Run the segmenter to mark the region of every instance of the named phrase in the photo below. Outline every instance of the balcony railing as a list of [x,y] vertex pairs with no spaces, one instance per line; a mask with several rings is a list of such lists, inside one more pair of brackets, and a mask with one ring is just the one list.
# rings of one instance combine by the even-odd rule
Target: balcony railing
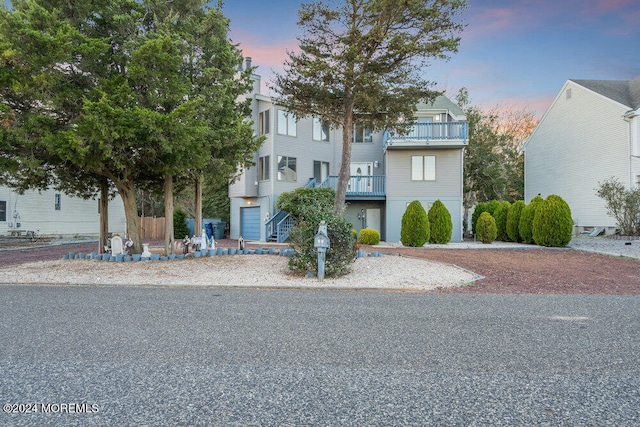
[[401,135],[397,135],[392,132],[385,130],[383,137],[384,148],[395,143],[416,143],[434,141],[445,143],[448,141],[463,141],[465,144],[468,139],[468,122],[443,122],[441,123],[418,123],[413,126],[408,134]]
[[[347,188],[346,197],[349,198],[369,198],[384,197],[386,194],[386,176],[350,176]],[[331,187],[335,190],[337,187],[338,176],[329,176],[318,186],[323,187]]]

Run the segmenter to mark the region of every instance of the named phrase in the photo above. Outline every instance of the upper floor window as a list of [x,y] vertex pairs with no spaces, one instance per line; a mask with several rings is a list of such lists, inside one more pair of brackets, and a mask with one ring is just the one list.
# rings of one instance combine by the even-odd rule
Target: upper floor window
[[0,201],[0,221],[4,222],[5,220],[6,222],[6,214],[7,202],[5,201]]
[[297,179],[297,172],[296,157],[281,156],[277,156],[278,161],[277,180],[280,181],[288,181],[295,182]]
[[55,210],[61,210],[61,194],[57,193],[55,195]]
[[328,142],[329,140],[329,127],[327,123],[322,121],[318,118],[313,118],[313,140],[319,141],[323,141]]
[[353,143],[359,143],[372,142],[372,133],[371,129],[367,128],[361,124],[357,124],[353,127],[352,138]]
[[269,109],[259,113],[259,134],[262,135],[269,134],[270,132],[270,113]]
[[297,130],[296,121],[294,115],[286,111],[282,110],[278,110],[277,129],[277,133],[282,135],[286,135],[295,137],[297,134]]
[[259,158],[258,167],[258,177],[259,181],[265,181],[270,179],[270,156],[264,156]]
[[411,156],[411,181],[436,181],[436,156],[430,155],[426,156]]

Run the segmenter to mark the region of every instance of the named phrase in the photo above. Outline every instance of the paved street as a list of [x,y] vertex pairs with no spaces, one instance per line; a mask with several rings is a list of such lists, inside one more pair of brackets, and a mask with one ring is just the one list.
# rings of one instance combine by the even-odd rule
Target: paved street
[[463,295],[333,291],[283,291],[201,288],[148,288],[0,285],[0,399],[5,413],[0,413],[0,425],[155,425],[557,425],[630,426],[640,424],[640,297],[591,296]]

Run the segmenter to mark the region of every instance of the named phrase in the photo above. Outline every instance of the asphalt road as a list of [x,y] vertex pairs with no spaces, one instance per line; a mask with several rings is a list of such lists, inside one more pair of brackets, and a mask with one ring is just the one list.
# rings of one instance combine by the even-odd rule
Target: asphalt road
[[640,296],[435,295],[431,294],[331,291],[281,291],[235,289],[18,286],[0,286],[0,426],[41,425],[191,425],[276,425],[500,425],[635,426],[640,424]]

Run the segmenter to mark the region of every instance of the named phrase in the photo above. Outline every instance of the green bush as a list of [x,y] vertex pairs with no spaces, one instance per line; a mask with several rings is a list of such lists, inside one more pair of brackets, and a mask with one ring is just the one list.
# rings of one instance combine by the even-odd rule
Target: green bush
[[452,230],[452,223],[451,216],[445,205],[440,200],[436,200],[429,210],[428,217],[430,228],[430,238],[428,242],[438,244],[446,244],[451,240]]
[[509,212],[507,218],[507,222],[506,226],[507,230],[507,234],[510,240],[516,242],[521,242],[522,240],[519,230],[520,219],[522,214],[522,212],[526,205],[523,200],[518,200],[510,207]]
[[373,229],[365,228],[360,231],[359,243],[366,245],[377,245],[380,241],[380,232]]
[[494,216],[496,209],[500,206],[500,202],[496,200],[491,200],[487,205],[487,209],[486,211],[490,213],[493,217]]
[[521,238],[523,242],[531,244],[535,243],[533,236],[533,221],[537,207],[544,200],[539,195],[533,198],[529,204],[525,206],[521,213],[519,225],[519,233]]
[[410,203],[402,217],[401,238],[401,243],[406,246],[416,247],[420,247],[429,241],[430,235],[430,226],[427,214],[422,205],[419,201],[415,200]]
[[495,220],[492,215],[487,212],[483,212],[478,219],[477,226],[477,237],[481,242],[486,244],[491,243],[496,239],[497,233],[497,228]]
[[509,238],[507,234],[507,219],[508,215],[511,205],[508,201],[502,201],[496,209],[493,215],[496,223],[497,229],[497,235],[496,239],[502,241],[509,241]]
[[317,254],[314,245],[314,239],[321,221],[325,221],[327,225],[327,233],[330,240],[330,247],[326,254],[325,277],[337,276],[347,273],[355,258],[356,252],[356,235],[353,231],[351,223],[341,216],[336,216],[333,212],[333,201],[334,193],[331,188],[299,188],[294,191],[282,194],[278,200],[277,207],[290,213],[296,222],[289,235],[289,244],[294,250],[294,256],[289,259],[289,269],[304,274],[308,272],[317,272]]
[[569,243],[572,237],[573,225],[573,220],[571,216],[571,211],[567,203],[559,196],[551,194],[547,197],[536,209],[533,221],[533,238],[538,245],[549,247],[564,247]]
[[187,225],[186,214],[183,210],[179,209],[174,209],[173,216],[174,239],[182,239],[190,234],[190,231]]
[[480,216],[482,213],[487,211],[488,207],[489,206],[485,203],[479,203],[475,208],[472,215],[471,219],[472,223],[472,232],[475,236],[476,232],[476,227],[477,221]]

